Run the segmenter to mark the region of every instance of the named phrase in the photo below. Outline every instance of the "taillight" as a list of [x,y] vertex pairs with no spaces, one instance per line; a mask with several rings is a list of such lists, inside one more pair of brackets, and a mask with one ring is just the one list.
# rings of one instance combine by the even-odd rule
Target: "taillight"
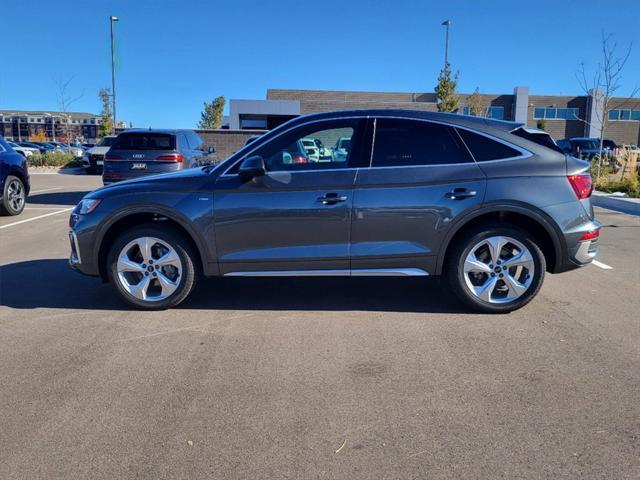
[[307,157],[299,156],[293,158],[293,163],[299,164],[304,163],[308,163],[308,161]]
[[595,239],[599,237],[600,230],[599,228],[597,229],[586,233],[581,236],[580,241],[584,241],[591,240]]
[[593,186],[590,174],[585,174],[571,175],[567,176],[567,177],[576,195],[579,200],[585,199],[591,196],[593,190]]
[[163,161],[180,163],[184,161],[184,156],[180,154],[170,154],[166,155],[161,155],[157,157],[156,158],[157,161]]
[[104,160],[108,160],[113,161],[123,160],[123,158],[121,156],[112,154],[107,154],[104,156]]

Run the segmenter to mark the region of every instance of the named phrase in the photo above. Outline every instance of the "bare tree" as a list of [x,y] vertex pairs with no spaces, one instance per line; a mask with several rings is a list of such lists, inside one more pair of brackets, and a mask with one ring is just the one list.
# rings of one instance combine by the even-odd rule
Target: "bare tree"
[[[72,77],[65,81],[61,80],[56,80],[57,92],[57,99],[58,107],[62,117],[64,117],[67,147],[69,147],[70,141],[70,125],[69,110],[73,104],[82,98],[83,94],[74,97],[69,91],[69,86],[74,77]],[[52,116],[52,124],[54,130],[55,128],[55,123]]]
[[[594,109],[596,123],[599,127],[599,143],[598,176],[600,171],[604,137],[610,122],[609,117],[609,111],[622,108],[631,99],[637,95],[640,89],[636,86],[629,95],[621,100],[613,98],[622,85],[622,76],[624,68],[630,56],[632,47],[631,42],[622,54],[618,54],[618,46],[610,34],[606,36],[603,30],[601,42],[601,60],[590,76],[583,61],[575,75],[585,94],[591,97],[594,105],[590,108]],[[592,122],[577,118],[586,124],[592,127]]]

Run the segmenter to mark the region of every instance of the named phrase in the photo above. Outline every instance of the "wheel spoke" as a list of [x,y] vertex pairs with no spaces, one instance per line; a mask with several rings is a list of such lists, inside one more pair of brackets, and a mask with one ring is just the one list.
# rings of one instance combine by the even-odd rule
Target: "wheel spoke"
[[491,296],[496,286],[498,280],[497,277],[489,277],[487,281],[482,285],[474,288],[476,295],[484,301],[491,302]]
[[514,266],[523,266],[530,270],[533,265],[533,258],[528,250],[521,250],[520,252],[511,258],[501,262],[504,267],[510,268]]
[[495,265],[500,258],[500,254],[501,250],[505,243],[504,237],[498,236],[494,237],[487,238],[485,242],[489,249],[491,257],[492,263]]
[[144,263],[148,263],[149,260],[153,259],[151,249],[154,243],[149,237],[145,237],[137,239],[137,243]]
[[151,277],[147,276],[143,276],[139,283],[134,285],[129,285],[129,289],[132,295],[139,299],[143,300],[147,300],[147,290],[150,282]]
[[509,289],[510,296],[515,298],[519,297],[526,291],[528,287],[526,285],[522,284],[510,275],[511,274],[506,273],[503,279],[505,283]]
[[143,265],[129,259],[125,253],[119,257],[117,265],[118,272],[135,272],[144,273],[146,269],[141,266]]
[[465,261],[464,268],[465,273],[475,272],[484,273],[491,273],[491,268],[485,263],[479,260],[473,251],[467,257]]
[[162,289],[162,296],[169,296],[177,289],[179,281],[179,277],[175,282],[171,280],[165,275],[161,271],[157,271],[157,277]]
[[180,260],[175,250],[171,249],[168,252],[155,261],[155,264],[159,266],[166,266],[170,265],[178,267],[181,263]]

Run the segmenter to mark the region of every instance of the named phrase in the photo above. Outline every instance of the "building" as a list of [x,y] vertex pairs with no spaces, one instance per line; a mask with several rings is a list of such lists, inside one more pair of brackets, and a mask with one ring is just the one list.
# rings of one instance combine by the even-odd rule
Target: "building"
[[[38,138],[48,141],[72,141],[95,142],[98,137],[98,128],[100,121],[100,117],[94,114],[82,112],[69,112],[65,113],[52,111],[36,111],[0,110],[0,132],[5,138],[15,141],[26,141]],[[70,138],[67,139],[67,131]]]
[[[435,93],[397,93],[309,90],[269,89],[265,100],[230,100],[229,129],[236,130],[252,129],[269,130],[296,116],[312,113],[335,110],[380,108],[437,111]],[[531,127],[543,127],[556,139],[579,136],[599,137],[602,102],[597,92],[587,96],[552,96],[530,95],[528,87],[516,87],[511,94],[482,94],[487,107],[487,117],[522,122]],[[609,124],[605,135],[620,144],[640,144],[640,99],[612,99],[611,106],[623,105],[608,112]],[[470,94],[460,94],[460,113],[468,113],[467,99]]]

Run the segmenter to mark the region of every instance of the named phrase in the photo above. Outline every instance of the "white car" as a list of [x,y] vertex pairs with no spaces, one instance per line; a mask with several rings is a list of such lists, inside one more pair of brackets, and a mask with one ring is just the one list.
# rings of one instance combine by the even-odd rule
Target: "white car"
[[313,138],[303,138],[301,141],[304,149],[307,154],[308,159],[312,162],[316,162],[320,161],[320,151]]
[[117,136],[113,135],[109,135],[102,138],[97,145],[85,151],[82,159],[83,167],[86,169],[87,173],[91,173],[102,170],[104,161],[104,156],[107,152]]
[[39,150],[35,148],[27,147],[22,146],[10,141],[5,142],[8,143],[13,149],[15,151],[22,155],[26,158],[29,157],[34,154],[38,154]]
[[332,150],[332,157],[333,161],[346,161],[349,151],[351,147],[351,137],[341,137],[337,139],[337,140],[335,145]]

